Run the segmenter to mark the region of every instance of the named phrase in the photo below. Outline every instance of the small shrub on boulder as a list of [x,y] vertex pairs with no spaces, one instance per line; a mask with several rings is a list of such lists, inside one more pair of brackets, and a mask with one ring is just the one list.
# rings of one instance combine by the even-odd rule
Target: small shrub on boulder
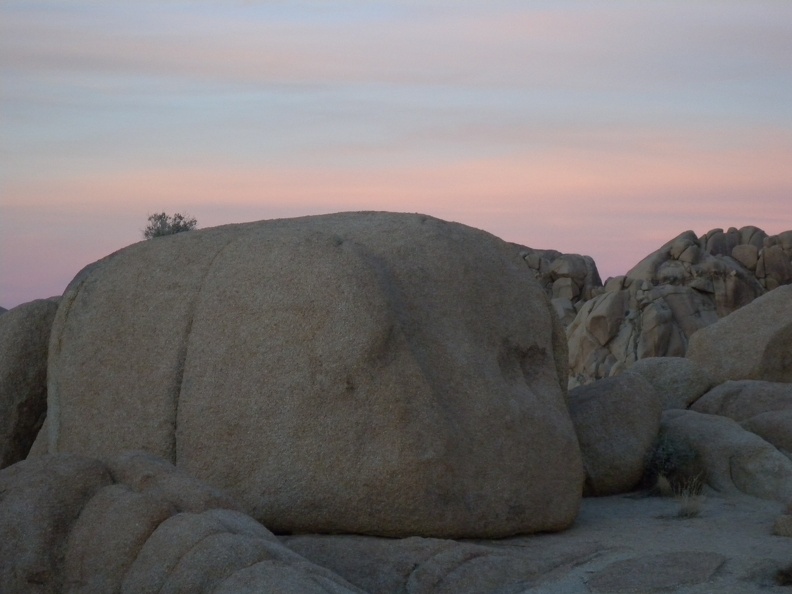
[[185,214],[177,213],[171,216],[163,212],[149,215],[147,227],[143,231],[143,235],[145,239],[151,239],[157,237],[165,236],[195,229],[197,225],[197,221],[195,218]]

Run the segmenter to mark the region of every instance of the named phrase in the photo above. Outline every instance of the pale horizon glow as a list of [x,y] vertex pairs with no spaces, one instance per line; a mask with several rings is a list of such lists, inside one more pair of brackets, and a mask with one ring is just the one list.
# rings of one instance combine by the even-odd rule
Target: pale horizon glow
[[418,212],[471,225],[523,246],[592,255],[603,279],[621,274],[680,232],[756,225],[772,235],[792,228],[792,2],[724,0],[693,3],[551,0],[529,3],[516,1],[281,1],[72,2],[6,0],[0,9],[0,306],[8,308],[33,299],[59,295],[82,267],[139,239],[149,213],[186,212],[197,218],[201,228],[229,223],[353,210]]

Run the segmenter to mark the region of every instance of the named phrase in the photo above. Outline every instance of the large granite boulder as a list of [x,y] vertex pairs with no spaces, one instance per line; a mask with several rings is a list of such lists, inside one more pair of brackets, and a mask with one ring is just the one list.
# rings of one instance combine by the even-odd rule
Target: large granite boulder
[[638,360],[650,357],[684,357],[688,343],[695,333],[744,306],[771,289],[792,283],[792,232],[769,236],[756,226],[725,231],[716,229],[700,237],[687,230],[645,258],[623,276],[609,279],[605,284],[604,292],[594,292],[591,301],[574,304],[578,314],[568,326],[570,361],[570,387],[618,374]]
[[751,379],[778,382],[792,382],[792,285],[784,285],[769,292],[714,324],[696,333],[691,339],[687,355],[720,381]]
[[58,305],[57,299],[42,299],[20,305],[0,316],[0,468],[6,467],[26,457],[41,427],[46,415],[47,383],[47,354],[50,332]]
[[644,467],[648,452],[658,434],[662,409],[661,400],[654,388],[642,377],[630,372],[571,389],[569,397],[570,412],[580,444],[586,473],[585,495],[608,495],[630,491],[638,485],[644,474]]
[[206,229],[136,244],[88,267],[69,285],[56,318],[50,350],[48,444],[50,452],[72,452],[105,458],[127,449],[142,449],[166,458],[204,482],[230,491],[250,514],[275,531],[493,537],[568,527],[578,511],[583,474],[579,448],[565,400],[566,350],[563,330],[519,250],[484,232],[424,216],[380,213],[349,213]]
[[248,516],[234,509],[236,505],[226,495],[185,475],[165,462],[145,454],[131,453],[112,460],[110,464],[71,454],[47,456],[21,462],[0,471],[0,534],[0,591],[6,594],[53,593],[64,592],[94,594],[112,592],[135,594],[151,592],[282,592],[286,594],[362,594],[360,590],[280,544],[272,533]]

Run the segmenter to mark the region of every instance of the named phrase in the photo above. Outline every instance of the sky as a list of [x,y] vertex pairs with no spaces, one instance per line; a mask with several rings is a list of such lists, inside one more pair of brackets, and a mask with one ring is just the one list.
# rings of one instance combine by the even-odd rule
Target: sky
[[59,295],[82,267],[140,239],[149,213],[189,213],[201,228],[230,223],[354,210],[419,212],[473,226],[529,247],[592,255],[603,279],[621,274],[680,232],[755,225],[774,235],[792,227],[792,3],[785,0],[620,1],[616,0],[515,0],[135,1],[0,0],[0,306],[8,308],[33,299]]

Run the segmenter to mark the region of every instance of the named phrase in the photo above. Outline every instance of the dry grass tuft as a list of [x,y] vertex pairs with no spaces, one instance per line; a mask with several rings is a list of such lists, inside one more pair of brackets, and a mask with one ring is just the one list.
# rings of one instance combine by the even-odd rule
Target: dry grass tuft
[[700,515],[704,498],[701,494],[703,487],[703,481],[700,474],[683,482],[672,485],[671,481],[664,475],[660,474],[657,478],[655,489],[662,497],[672,497],[679,503],[679,509],[676,515],[679,518],[694,518]]
[[697,490],[694,488],[689,490],[685,490],[676,494],[675,497],[679,504],[679,509],[677,513],[677,517],[682,518],[691,518],[698,517],[702,511],[703,497],[700,493],[700,488]]

